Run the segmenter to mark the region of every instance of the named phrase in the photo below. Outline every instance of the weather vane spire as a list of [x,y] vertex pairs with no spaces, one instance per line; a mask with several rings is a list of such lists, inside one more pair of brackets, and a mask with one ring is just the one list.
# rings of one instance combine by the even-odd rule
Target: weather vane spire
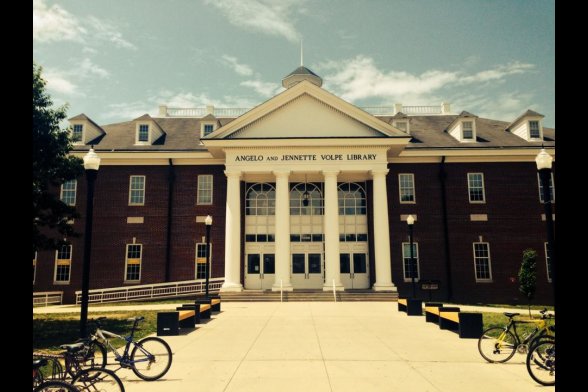
[[301,37],[300,44],[300,66],[303,66],[303,40]]

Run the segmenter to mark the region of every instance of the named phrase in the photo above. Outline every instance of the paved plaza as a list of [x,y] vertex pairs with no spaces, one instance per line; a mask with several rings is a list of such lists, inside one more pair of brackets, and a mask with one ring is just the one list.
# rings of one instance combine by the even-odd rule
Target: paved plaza
[[[265,391],[328,392],[359,391],[466,392],[553,391],[554,387],[542,387],[535,383],[526,372],[523,355],[518,354],[506,364],[490,364],[485,362],[477,352],[477,339],[459,339],[455,333],[443,330],[419,317],[398,313],[396,302],[298,302],[276,303],[266,302],[246,303],[231,302],[222,304],[223,311],[213,315],[212,319],[192,330],[179,336],[164,337],[174,352],[173,363],[169,372],[160,381],[146,382],[138,379],[130,370],[119,370],[127,392],[181,392],[185,391],[228,392]],[[156,305],[167,308],[171,305]]]

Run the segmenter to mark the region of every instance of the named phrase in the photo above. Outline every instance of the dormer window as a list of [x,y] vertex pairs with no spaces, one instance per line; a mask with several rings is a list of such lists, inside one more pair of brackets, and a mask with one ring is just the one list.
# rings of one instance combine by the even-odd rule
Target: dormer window
[[214,132],[215,128],[216,128],[214,123],[203,123],[201,126],[201,137],[204,137]]
[[466,121],[462,122],[462,139],[465,140],[473,140],[474,138],[473,123],[472,121]]
[[407,121],[395,121],[393,124],[396,128],[403,131],[407,133],[409,132],[408,123]]
[[140,124],[138,125],[137,134],[137,143],[141,143],[141,144],[150,142],[149,141],[149,125],[147,124]]
[[529,121],[529,137],[532,139],[540,139],[541,137],[540,126],[539,121]]
[[83,134],[84,128],[82,124],[75,124],[73,125],[72,134],[72,140],[74,144],[83,144]]

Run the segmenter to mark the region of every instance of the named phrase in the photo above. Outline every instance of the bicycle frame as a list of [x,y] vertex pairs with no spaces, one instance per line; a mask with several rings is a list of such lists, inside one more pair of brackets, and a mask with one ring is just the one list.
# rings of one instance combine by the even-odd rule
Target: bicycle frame
[[[137,342],[133,340],[134,331],[136,330],[134,325],[129,336],[123,336],[97,327],[94,336],[100,339],[104,344],[114,355],[116,360],[123,366],[131,366],[136,363],[148,361],[152,360],[152,355],[148,352]],[[117,338],[125,340],[126,344],[122,356],[119,352],[109,341],[108,337],[113,338]],[[130,360],[129,352],[131,345],[136,347],[143,352],[146,356],[145,358],[137,360]]]

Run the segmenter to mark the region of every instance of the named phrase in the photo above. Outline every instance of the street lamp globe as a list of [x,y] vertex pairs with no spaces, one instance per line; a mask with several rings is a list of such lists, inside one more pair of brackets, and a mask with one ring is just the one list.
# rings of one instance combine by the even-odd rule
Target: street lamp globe
[[548,154],[544,148],[543,147],[536,157],[535,160],[537,167],[538,170],[548,169],[551,170],[552,166],[553,158]]
[[205,225],[209,226],[212,225],[213,220],[211,216],[210,215],[207,215],[206,219],[205,217]]
[[409,215],[406,220],[408,225],[412,226],[413,225],[415,220],[413,216],[411,215]]
[[211,215],[207,215],[204,221],[206,226],[206,270],[205,281],[205,293],[207,300],[209,297],[209,289],[210,267],[210,232],[213,219]]
[[91,148],[87,154],[83,157],[84,166],[85,170],[98,170],[100,165],[101,159],[95,152],[93,148]]

